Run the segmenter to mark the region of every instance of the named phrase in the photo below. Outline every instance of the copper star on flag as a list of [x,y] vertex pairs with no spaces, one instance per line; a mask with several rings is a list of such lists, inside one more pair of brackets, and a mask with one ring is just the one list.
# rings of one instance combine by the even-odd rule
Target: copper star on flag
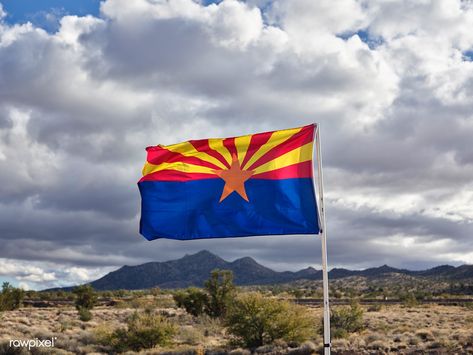
[[238,157],[234,153],[232,156],[232,162],[230,168],[225,170],[213,170],[219,177],[225,181],[225,185],[222,192],[219,202],[221,202],[233,192],[235,191],[245,200],[249,202],[246,192],[244,184],[248,179],[250,179],[254,172],[249,170],[242,170],[239,163]]

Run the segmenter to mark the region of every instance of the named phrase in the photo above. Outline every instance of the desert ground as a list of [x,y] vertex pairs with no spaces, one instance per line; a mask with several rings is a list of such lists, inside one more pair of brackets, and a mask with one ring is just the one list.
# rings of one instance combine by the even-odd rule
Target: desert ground
[[[93,318],[87,322],[79,320],[76,309],[71,305],[56,306],[43,308],[23,307],[17,310],[0,312],[0,354],[106,354],[114,352],[105,344],[100,342],[102,334],[122,326],[132,314],[147,309],[160,314],[176,324],[178,330],[169,346],[150,349],[139,352],[128,351],[127,354],[232,354],[300,354],[322,353],[322,338],[317,324],[309,340],[299,344],[280,341],[251,350],[238,348],[231,345],[231,339],[220,322],[205,316],[192,317],[182,309],[177,308],[170,297],[148,295],[131,301],[120,302],[112,306],[97,306],[92,310]],[[473,353],[473,309],[469,306],[446,306],[430,304],[410,306],[402,305],[362,306],[364,329],[337,339],[332,339],[333,354],[464,354]],[[30,353],[24,349],[14,349],[9,346],[9,341],[13,339],[49,339],[56,337],[54,348],[33,348]],[[320,324],[322,309],[319,305],[306,308]]]

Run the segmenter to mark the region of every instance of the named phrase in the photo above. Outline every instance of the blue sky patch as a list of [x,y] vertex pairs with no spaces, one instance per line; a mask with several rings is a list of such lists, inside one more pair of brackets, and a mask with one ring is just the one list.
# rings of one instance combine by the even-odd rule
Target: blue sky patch
[[[61,18],[66,15],[72,15],[83,16],[88,15],[99,16],[100,2],[104,0],[11,0],[0,0],[4,10],[8,14],[4,20],[9,24],[22,24],[28,22],[53,34],[58,29]],[[224,0],[200,0],[200,3],[206,6],[213,4],[219,4]],[[262,13],[269,7],[270,1],[268,1],[262,9]]]
[[473,50],[467,50],[469,51],[465,51],[461,54],[463,55],[463,59],[466,61],[468,61],[472,62],[473,60]]
[[340,34],[337,34],[337,37],[344,39],[342,40],[347,40],[353,36],[354,34],[358,35],[362,42],[366,43],[368,45],[370,49],[374,49],[384,43],[384,41],[382,37],[373,36],[367,29],[360,29],[362,30],[345,32]]
[[223,1],[221,0],[202,0],[201,3],[206,6],[212,4],[218,4]]
[[30,22],[36,26],[44,29],[49,32],[55,32],[58,28],[61,17],[68,15],[84,16],[90,14],[95,16],[99,16],[100,0],[44,0],[40,1],[36,0],[0,0],[4,10],[7,14],[5,21],[10,24],[14,24]]

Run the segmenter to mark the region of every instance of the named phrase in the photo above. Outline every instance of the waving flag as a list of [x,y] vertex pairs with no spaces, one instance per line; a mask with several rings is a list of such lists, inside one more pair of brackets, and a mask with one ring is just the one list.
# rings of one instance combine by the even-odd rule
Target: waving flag
[[194,140],[167,146],[158,145],[147,148],[147,160],[143,169],[143,176],[138,183],[142,199],[142,210],[140,226],[140,233],[149,240],[163,238],[187,240],[192,239],[287,234],[319,234],[319,227],[313,179],[313,148],[315,124],[304,127],[229,138],[218,138]]

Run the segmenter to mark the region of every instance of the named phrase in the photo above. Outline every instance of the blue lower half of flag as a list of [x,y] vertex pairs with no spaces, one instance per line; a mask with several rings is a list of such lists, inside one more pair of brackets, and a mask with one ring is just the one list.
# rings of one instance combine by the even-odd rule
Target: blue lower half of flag
[[273,180],[251,179],[244,183],[249,202],[245,201],[237,192],[233,192],[221,202],[219,202],[225,182],[221,179],[210,179],[181,182],[171,181],[143,181],[138,184],[142,198],[142,210],[140,226],[140,233],[148,240],[163,238],[186,240],[208,238],[215,238],[293,234],[319,234],[319,227],[314,187],[311,178],[296,178],[292,179]]

